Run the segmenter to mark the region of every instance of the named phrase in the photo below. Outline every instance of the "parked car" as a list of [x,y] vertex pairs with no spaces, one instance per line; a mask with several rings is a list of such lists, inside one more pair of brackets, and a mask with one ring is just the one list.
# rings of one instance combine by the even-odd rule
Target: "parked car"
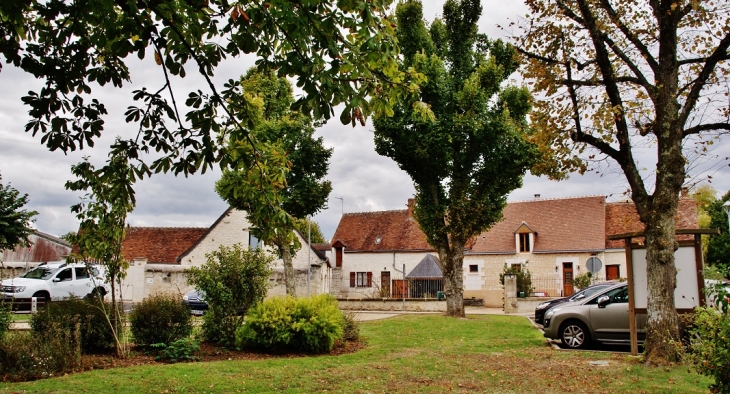
[[53,300],[60,300],[74,296],[82,298],[91,295],[98,295],[105,296],[109,291],[109,287],[106,281],[106,272],[104,267],[82,263],[51,262],[53,263],[44,263],[16,278],[3,280],[0,284],[1,294],[5,302],[12,302],[16,309],[29,309],[33,296],[44,303]]
[[569,302],[577,301],[593,294],[596,292],[613,285],[615,283],[610,283],[601,283],[589,286],[569,297],[566,297],[554,299],[538,304],[535,310],[535,322],[538,324],[543,324],[544,315],[549,309],[558,304]]
[[189,308],[191,314],[196,315],[203,315],[208,309],[208,303],[204,300],[205,293],[197,291],[196,289],[188,291],[183,297],[183,301]]
[[[577,301],[560,304],[548,310],[544,318],[544,337],[552,339],[559,339],[563,345],[569,348],[585,348],[592,342],[629,344],[630,340],[628,305],[628,287],[626,283],[618,283]],[[639,314],[636,319],[638,339],[642,343],[645,337],[646,314]]]

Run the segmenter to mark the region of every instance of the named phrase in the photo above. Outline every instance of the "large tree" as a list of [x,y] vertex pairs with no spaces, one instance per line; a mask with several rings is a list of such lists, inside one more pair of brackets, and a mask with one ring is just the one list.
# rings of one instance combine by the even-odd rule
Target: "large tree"
[[[292,77],[304,94],[294,105],[317,118],[331,118],[335,105],[344,104],[341,119],[362,121],[373,111],[389,111],[392,99],[379,94],[383,82],[407,90],[395,61],[399,49],[393,35],[393,24],[384,15],[392,0],[239,1],[217,0],[86,0],[51,1],[20,0],[0,2],[0,59],[42,81],[43,87],[29,91],[22,99],[29,109],[30,120],[25,127],[50,150],[66,152],[94,146],[104,130],[107,108],[98,90],[100,86],[126,87],[132,81],[131,58],[135,56],[160,73],[152,86],[135,85],[131,97],[137,102],[126,110],[127,131],[110,146],[113,155],[125,154],[138,179],[156,172],[170,172],[186,175],[205,170],[218,163],[224,168],[245,154],[250,161],[257,161],[264,178],[277,171],[269,171],[257,152],[263,148],[250,134],[246,122],[236,118],[228,107],[225,96],[230,87],[214,83],[215,72],[225,60],[248,54],[255,56],[258,67],[276,71],[279,77]],[[250,145],[232,156],[216,142],[223,130]],[[180,92],[185,83],[179,80],[192,70],[204,78],[208,89]],[[261,185],[276,185],[264,179]]]
[[538,127],[541,147],[557,152],[562,170],[587,169],[585,159],[607,158],[620,167],[630,186],[630,194],[645,230],[647,252],[648,314],[645,350],[647,363],[662,363],[676,359],[679,327],[673,296],[676,285],[675,250],[675,221],[680,193],[687,175],[688,156],[692,147],[701,150],[715,132],[730,130],[727,83],[730,36],[730,11],[726,1],[666,0],[527,0],[530,14],[520,24],[525,34],[515,38],[516,44],[528,60],[524,76],[533,82],[537,101],[531,118]]
[[34,231],[30,225],[33,219],[33,217],[37,215],[37,211],[29,211],[23,208],[28,202],[28,194],[20,195],[19,191],[9,184],[5,185],[1,184],[2,178],[0,175],[0,253],[4,249],[14,249],[17,245],[28,246],[28,238]]
[[[247,120],[254,139],[264,144],[260,153],[266,155],[266,160],[252,161],[243,156],[241,160],[232,161],[232,170],[224,171],[222,177],[216,184],[216,190],[222,198],[235,208],[247,211],[253,234],[266,243],[275,246],[283,261],[287,294],[296,296],[292,255],[300,245],[294,233],[296,219],[303,219],[316,213],[325,207],[331,188],[331,183],[324,179],[327,173],[332,150],[324,147],[322,138],[313,137],[315,129],[311,118],[298,111],[291,111],[291,105],[294,101],[292,87],[286,78],[277,77],[271,72],[250,69],[240,83],[240,89],[234,88],[235,93],[229,96],[229,108],[243,120]],[[277,178],[271,188],[272,193],[261,193],[261,162],[266,162],[269,169],[276,168]],[[232,150],[242,143],[233,137],[229,142]]]
[[[443,9],[443,19],[437,19],[428,26],[424,23],[420,1],[404,1],[396,7],[397,26],[396,33],[402,47],[403,58],[400,67],[416,69],[427,77],[418,91],[408,96],[396,106],[392,117],[378,116],[374,120],[376,149],[379,154],[392,158],[413,180],[416,191],[414,215],[429,242],[438,252],[444,275],[448,315],[463,316],[463,265],[464,249],[469,239],[484,231],[501,218],[507,195],[522,184],[522,177],[533,162],[533,151],[524,134],[527,129],[526,115],[530,109],[531,98],[526,89],[504,85],[505,81],[517,69],[516,54],[512,48],[498,40],[493,42],[477,32],[477,26],[482,10],[479,0],[447,0]],[[432,111],[432,117],[424,116],[424,106]]]

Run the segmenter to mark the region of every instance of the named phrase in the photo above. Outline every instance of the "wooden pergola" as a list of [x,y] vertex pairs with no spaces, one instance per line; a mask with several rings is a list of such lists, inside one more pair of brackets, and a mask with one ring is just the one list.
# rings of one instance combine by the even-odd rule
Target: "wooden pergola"
[[[636,297],[633,250],[638,249],[645,249],[645,244],[631,241],[635,238],[645,237],[645,232],[634,232],[607,236],[608,240],[616,240],[623,239],[625,242],[625,247],[627,270],[627,277],[629,297],[629,319],[631,350],[631,355],[638,355],[638,339],[636,323],[636,314],[647,314],[646,308],[636,308]],[[693,240],[679,241],[679,247],[694,247],[694,269],[695,277],[684,278],[685,281],[696,281],[697,294],[695,294],[700,306],[705,306],[705,298],[703,294],[704,285],[702,248],[701,243],[701,235],[706,234],[720,234],[719,230],[715,229],[676,229],[675,235],[694,235]],[[677,313],[689,313],[693,311],[693,308],[678,308]]]

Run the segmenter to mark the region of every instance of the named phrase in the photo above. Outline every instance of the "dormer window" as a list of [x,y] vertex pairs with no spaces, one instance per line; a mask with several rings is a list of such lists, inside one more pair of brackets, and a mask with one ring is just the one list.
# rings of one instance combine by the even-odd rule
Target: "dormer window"
[[522,252],[530,252],[531,250],[531,242],[530,244],[531,233],[520,233],[519,236],[519,251]]
[[516,253],[528,253],[532,252],[535,240],[536,232],[529,227],[524,221],[515,231]]

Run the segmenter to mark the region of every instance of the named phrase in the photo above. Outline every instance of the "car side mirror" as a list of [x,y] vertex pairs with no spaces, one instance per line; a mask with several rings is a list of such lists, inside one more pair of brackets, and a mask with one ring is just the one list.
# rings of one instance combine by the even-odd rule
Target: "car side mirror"
[[598,298],[597,303],[599,308],[605,308],[605,306],[609,303],[610,299],[608,296],[602,296]]
[[585,295],[583,294],[578,295],[575,299],[578,300],[585,298]]
[[60,278],[56,277],[55,279],[54,277],[52,281],[55,282],[59,282],[61,281]]

